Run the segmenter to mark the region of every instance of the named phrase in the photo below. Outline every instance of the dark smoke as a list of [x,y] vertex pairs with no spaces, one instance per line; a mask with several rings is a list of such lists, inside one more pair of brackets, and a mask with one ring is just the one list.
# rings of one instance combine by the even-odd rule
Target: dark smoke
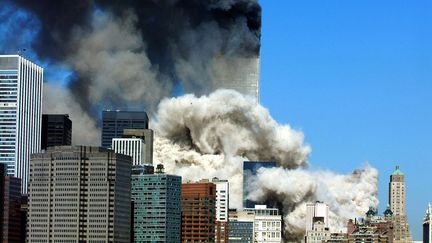
[[[69,84],[72,93],[85,110],[107,108],[102,105],[114,108],[127,108],[138,104],[149,110],[153,109],[163,96],[171,96],[175,87],[181,87],[184,91],[200,94],[211,92],[215,81],[211,73],[223,66],[233,66],[245,59],[258,58],[260,48],[261,8],[256,0],[115,0],[111,1],[97,0],[82,0],[78,1],[58,0],[46,1],[14,0],[14,4],[32,13],[40,21],[40,29],[32,47],[40,58],[55,63],[63,63],[69,66],[75,73]],[[134,61],[148,59],[149,63],[139,68],[152,73],[151,78],[141,74],[134,77],[119,76],[106,81],[112,89],[106,91],[101,97],[92,97],[92,90],[100,87],[99,79],[107,79],[92,69],[79,68],[80,55],[85,52],[87,47],[94,57],[101,56],[99,52],[107,52],[113,63],[119,58],[123,58],[120,66]],[[96,51],[88,44],[99,31],[108,36],[101,28],[114,29],[116,25],[120,29],[126,29],[131,31],[122,34],[131,40],[131,45],[119,48],[120,42],[106,43],[103,49]],[[142,86],[143,91],[139,95],[147,95],[152,97],[131,99],[123,95],[119,86],[123,79],[147,79],[146,84],[156,82],[155,90]],[[137,55],[126,60],[117,53],[126,53],[126,51]],[[106,25],[94,24],[104,18],[106,19]],[[88,63],[84,61],[82,65],[100,61],[87,59]],[[137,38],[142,41],[137,44]],[[109,38],[103,41],[110,42]]]

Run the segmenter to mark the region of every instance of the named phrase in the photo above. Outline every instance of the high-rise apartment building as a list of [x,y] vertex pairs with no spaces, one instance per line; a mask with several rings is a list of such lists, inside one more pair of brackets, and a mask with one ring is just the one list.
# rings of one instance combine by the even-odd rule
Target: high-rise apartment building
[[29,167],[30,154],[40,151],[41,132],[42,104],[43,70],[41,67],[18,55],[0,55],[0,142],[0,163],[7,164],[7,173],[14,176],[22,179],[22,193],[27,191]]
[[400,243],[411,242],[412,240],[411,236],[408,222],[407,217],[405,213],[406,203],[406,190],[404,178],[404,174],[403,174],[400,169],[397,165],[395,170],[390,177],[389,188],[389,200],[390,208],[393,213],[393,217],[392,217],[394,229],[394,243]]
[[115,152],[131,156],[133,160],[134,165],[153,165],[153,130],[149,129],[123,129],[123,138],[113,138],[111,147]]
[[307,209],[306,214],[306,230],[313,230],[313,226],[316,222],[320,221],[323,223],[324,227],[329,227],[329,207],[325,203],[317,201],[318,202],[313,203],[309,203],[306,205]]
[[148,129],[148,122],[149,120],[146,112],[119,111],[102,111],[102,130],[101,143],[102,147],[109,148],[111,147],[113,138],[123,138],[123,129],[134,129],[132,128],[141,129]]
[[42,114],[42,134],[41,147],[44,151],[47,147],[58,146],[71,145],[72,139],[72,121],[69,119],[69,115],[65,114]]
[[186,183],[182,184],[181,199],[182,220],[181,239],[182,242],[215,242],[216,211],[215,207],[216,205],[216,185],[206,180],[202,180],[195,183]]
[[99,147],[75,146],[61,146],[57,147],[49,147],[45,152],[32,154],[31,159],[28,211],[27,242],[130,242],[131,206],[131,172],[132,162],[129,156],[115,153],[111,150]]
[[229,184],[228,180],[222,180],[217,178],[213,178],[212,181],[216,186],[216,221],[215,242],[228,242],[228,235],[229,231],[228,230],[229,208]]
[[26,232],[22,232],[21,225],[22,225],[21,210],[21,179],[6,174],[6,164],[0,164],[0,242],[24,242],[25,240],[24,236]]
[[279,214],[279,210],[276,208],[269,208],[265,205],[255,205],[254,208],[245,208],[244,211],[251,212],[255,212],[254,225],[254,242],[261,243],[267,242],[268,243],[282,243],[282,216]]
[[423,243],[431,243],[432,239],[432,206],[430,203],[426,211],[426,214],[423,223]]
[[133,224],[133,228],[134,242],[180,242],[181,228],[181,177],[179,176],[164,174],[162,165],[158,165],[155,173],[148,174],[145,167],[141,166],[134,167],[132,174],[132,199],[134,207]]
[[248,199],[248,198],[249,193],[254,189],[250,187],[252,179],[257,175],[259,169],[262,168],[272,168],[277,167],[276,162],[256,161],[244,161],[243,166],[243,207],[246,208],[254,208],[254,207],[256,203],[253,201]]

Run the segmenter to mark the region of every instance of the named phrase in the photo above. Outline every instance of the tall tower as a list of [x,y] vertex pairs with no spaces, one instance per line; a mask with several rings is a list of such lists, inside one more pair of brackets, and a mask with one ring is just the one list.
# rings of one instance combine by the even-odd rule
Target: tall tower
[[406,202],[406,190],[404,178],[404,175],[397,165],[395,171],[390,175],[389,192],[389,200],[390,208],[394,215],[392,217],[394,229],[394,243],[405,243],[412,242],[409,226],[405,212]]
[[22,192],[27,193],[30,154],[39,152],[41,145],[42,92],[43,82],[43,69],[37,65],[18,55],[0,55],[0,127],[1,125],[0,139],[2,142],[0,145],[0,163],[7,164],[7,174],[17,177],[22,179]]
[[405,203],[406,194],[404,178],[404,174],[400,171],[399,166],[396,166],[396,170],[394,171],[390,177],[389,190],[389,201],[391,209],[392,212],[396,215],[405,215],[405,209],[406,201]]
[[432,206],[430,203],[426,211],[426,215],[424,219],[423,226],[423,243],[431,243],[432,237]]

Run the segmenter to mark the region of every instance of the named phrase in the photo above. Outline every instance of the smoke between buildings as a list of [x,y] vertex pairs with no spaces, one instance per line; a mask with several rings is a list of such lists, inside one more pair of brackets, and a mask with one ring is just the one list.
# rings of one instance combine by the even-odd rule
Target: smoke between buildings
[[[163,163],[168,172],[182,175],[185,180],[197,180],[203,177],[229,178],[231,187],[231,206],[241,208],[242,164],[244,160],[274,160],[280,167],[272,169],[262,169],[250,184],[255,190],[249,197],[256,201],[279,207],[284,215],[286,239],[298,240],[304,230],[305,203],[321,199],[330,205],[332,227],[341,228],[344,220],[364,212],[369,205],[377,205],[377,171],[368,166],[349,175],[338,175],[325,171],[311,171],[307,169],[310,147],[304,144],[303,134],[286,125],[279,124],[272,119],[267,110],[252,100],[233,91],[223,90],[210,93],[220,86],[220,76],[228,76],[237,69],[228,67],[240,67],[259,57],[261,20],[261,10],[257,0],[174,0],[152,1],[124,0],[49,1],[5,0],[0,9],[0,21],[18,17],[20,21],[2,21],[2,33],[17,33],[15,43],[8,37],[0,37],[0,52],[9,53],[20,49],[24,42],[32,42],[31,50],[40,63],[63,66],[71,72],[67,85],[61,85],[59,80],[48,76],[44,88],[44,113],[69,113],[73,123],[73,144],[95,145],[100,142],[98,119],[101,109],[145,109],[151,114],[155,113],[152,125],[156,132],[155,145],[155,161]],[[195,93],[175,98],[168,98],[183,93]],[[18,33],[12,30],[18,28],[29,30]]]
[[260,168],[256,177],[248,183],[251,189],[248,199],[274,207],[278,207],[283,215],[285,226],[285,240],[299,241],[303,237],[305,228],[306,204],[317,200],[326,202],[330,208],[330,222],[332,230],[343,230],[346,220],[363,214],[369,206],[378,204],[377,197],[378,172],[368,165],[347,175],[340,175],[327,171],[312,171],[307,169],[308,163],[307,158],[311,151],[310,147],[304,143],[303,134],[287,125],[279,124],[273,120],[266,109],[236,92],[227,90],[219,90],[207,96],[197,97],[193,95],[187,95],[177,98],[166,99],[161,102],[153,124],[156,132],[155,151],[155,162],[164,164],[167,172],[182,175],[184,179],[194,181],[204,177],[212,177],[227,178],[230,183],[230,208],[242,208],[242,176],[243,160],[277,161],[278,168]]

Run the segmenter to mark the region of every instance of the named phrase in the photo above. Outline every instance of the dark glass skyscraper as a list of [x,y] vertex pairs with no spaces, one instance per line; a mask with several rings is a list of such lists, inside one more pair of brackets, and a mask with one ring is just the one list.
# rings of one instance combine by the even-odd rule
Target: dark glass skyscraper
[[277,167],[276,162],[254,161],[244,161],[243,168],[243,207],[246,208],[254,208],[254,207],[256,203],[252,201],[247,199],[247,197],[249,193],[250,187],[249,189],[250,182],[252,179],[252,177],[256,176],[259,169],[262,168],[272,168]]
[[67,114],[43,114],[42,119],[42,135],[41,148],[45,150],[48,148],[46,147],[56,146],[71,145],[72,135],[72,122]]
[[113,138],[122,138],[124,129],[130,129],[134,128],[141,129],[148,129],[148,117],[146,112],[117,111],[103,111],[102,116],[102,132],[101,143],[102,147],[109,148],[111,147]]

